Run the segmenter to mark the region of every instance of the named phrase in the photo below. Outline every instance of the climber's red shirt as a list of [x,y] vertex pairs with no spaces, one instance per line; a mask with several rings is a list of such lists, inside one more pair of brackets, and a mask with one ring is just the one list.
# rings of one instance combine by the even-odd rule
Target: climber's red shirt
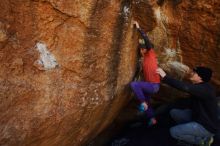
[[149,49],[149,51],[145,53],[143,63],[143,67],[144,77],[145,81],[153,83],[160,83],[160,78],[159,74],[156,73],[156,69],[158,68],[156,56],[155,51],[153,49]]

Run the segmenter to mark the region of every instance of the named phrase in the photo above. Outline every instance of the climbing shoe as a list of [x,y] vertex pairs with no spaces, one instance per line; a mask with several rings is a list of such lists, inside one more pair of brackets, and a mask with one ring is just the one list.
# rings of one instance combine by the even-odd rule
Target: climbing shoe
[[144,112],[145,110],[143,103],[141,103],[138,108],[138,109],[140,112]]
[[157,124],[157,120],[153,117],[154,118],[150,118],[148,122],[148,127],[149,127],[153,126]]
[[210,137],[206,139],[207,140],[202,141],[200,145],[198,146],[211,146],[211,145],[214,141],[213,137]]

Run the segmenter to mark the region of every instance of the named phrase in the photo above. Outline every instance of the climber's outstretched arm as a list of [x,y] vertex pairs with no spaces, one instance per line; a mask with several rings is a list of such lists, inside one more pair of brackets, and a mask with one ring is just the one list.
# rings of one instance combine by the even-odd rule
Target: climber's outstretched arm
[[142,37],[144,40],[146,48],[147,49],[149,50],[153,48],[153,47],[148,37],[140,27],[137,21],[134,22],[134,23],[136,27],[140,33]]

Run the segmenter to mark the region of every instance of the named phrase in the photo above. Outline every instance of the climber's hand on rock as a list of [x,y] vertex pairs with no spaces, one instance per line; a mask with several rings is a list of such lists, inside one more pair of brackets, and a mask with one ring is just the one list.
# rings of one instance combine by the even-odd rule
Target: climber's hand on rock
[[155,71],[163,78],[167,75],[166,74],[163,69],[159,68]]
[[138,30],[140,28],[139,23],[136,21],[134,21],[134,24]]

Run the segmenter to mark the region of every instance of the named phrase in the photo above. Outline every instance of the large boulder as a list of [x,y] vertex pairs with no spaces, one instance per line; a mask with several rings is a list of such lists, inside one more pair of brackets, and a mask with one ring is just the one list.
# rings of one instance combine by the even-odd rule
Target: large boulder
[[135,64],[136,48],[132,39],[133,31],[131,23],[130,3],[125,1],[110,1],[106,0],[102,1],[88,0],[81,1],[63,0],[59,1],[51,0],[28,0],[10,1],[0,0],[0,6],[1,10],[0,19],[0,92],[0,145],[10,145],[22,146],[26,145],[47,146],[58,146],[83,145],[85,142],[94,137],[107,126],[111,122],[128,99],[129,90],[126,85],[129,83],[134,73]]

